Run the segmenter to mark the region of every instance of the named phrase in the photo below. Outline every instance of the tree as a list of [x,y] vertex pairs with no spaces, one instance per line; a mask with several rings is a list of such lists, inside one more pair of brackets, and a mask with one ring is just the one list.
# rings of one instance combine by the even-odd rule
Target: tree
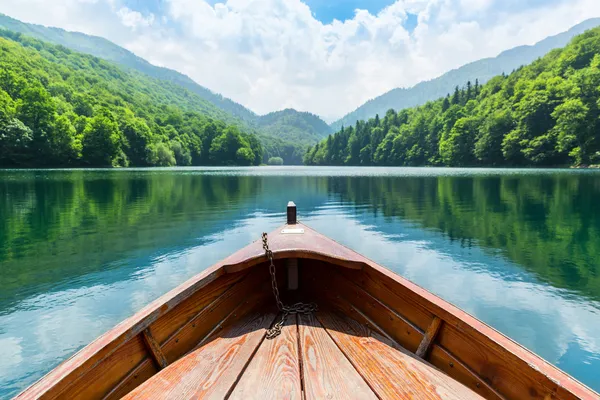
[[95,115],[84,131],[82,145],[82,151],[83,161],[92,166],[112,166],[114,161],[117,156],[120,149],[120,137],[117,123],[106,113]]
[[148,147],[152,140],[152,133],[145,120],[139,118],[131,117],[125,119],[124,123],[120,127],[123,135],[126,141],[125,152],[130,161],[133,165],[142,166],[151,165],[148,155],[147,147]]
[[54,118],[55,110],[55,106],[49,93],[40,85],[25,88],[22,92],[17,107],[17,118],[32,130],[33,134],[33,151],[39,154],[46,154],[48,151]]
[[568,153],[574,160],[576,164],[588,164],[591,156],[589,149],[591,144],[595,139],[595,132],[590,132],[587,114],[588,116],[589,108],[579,99],[568,99],[554,110],[552,117],[556,120],[556,124],[553,130],[557,136],[557,142],[559,150]]
[[[213,162],[218,165],[235,165],[237,160],[244,165],[250,165],[254,159],[254,154],[250,148],[249,144],[241,135],[238,129],[234,126],[230,126],[219,136],[214,139],[210,148],[210,157]],[[237,152],[242,148],[247,148],[247,151]]]
[[270,157],[267,163],[269,165],[283,165],[284,163],[283,159],[280,157]]
[[155,144],[154,143],[148,146],[148,159],[150,164],[158,166],[167,167],[176,165],[175,157],[173,152],[166,143],[160,142]]
[[502,150],[502,141],[506,133],[512,131],[514,124],[510,110],[497,110],[487,117],[479,129],[474,149],[474,154],[477,159],[485,165],[501,165],[504,161]]
[[78,163],[82,155],[82,147],[81,136],[77,134],[76,130],[69,118],[65,115],[61,115],[55,121],[53,129],[53,134],[50,139],[51,156],[50,154],[49,157],[53,162],[54,165],[74,165]]
[[192,159],[189,149],[184,146],[179,140],[173,140],[170,144],[171,149],[174,155],[176,161],[176,165],[183,166],[187,166],[191,165]]
[[0,125],[0,164],[18,166],[27,162],[30,155],[30,146],[33,140],[33,134],[30,128],[24,125],[20,120],[13,118]]
[[478,120],[472,117],[465,117],[458,120],[452,129],[449,136],[440,141],[440,155],[445,164],[452,166],[465,166],[472,165],[474,161],[473,150],[473,146],[478,127]]

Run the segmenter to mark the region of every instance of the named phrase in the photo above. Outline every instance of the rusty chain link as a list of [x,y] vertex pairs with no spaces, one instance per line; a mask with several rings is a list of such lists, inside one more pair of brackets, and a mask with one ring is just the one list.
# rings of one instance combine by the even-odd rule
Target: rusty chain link
[[280,299],[276,276],[276,270],[273,259],[273,254],[268,245],[268,237],[267,233],[263,233],[262,236],[263,248],[270,263],[269,270],[271,277],[271,281],[272,289],[278,309],[282,314],[282,318],[269,329],[267,330],[266,339],[272,339],[276,337],[280,334],[286,319],[291,314],[306,314],[315,312],[319,309],[315,303],[305,303],[299,302],[289,306],[284,305]]

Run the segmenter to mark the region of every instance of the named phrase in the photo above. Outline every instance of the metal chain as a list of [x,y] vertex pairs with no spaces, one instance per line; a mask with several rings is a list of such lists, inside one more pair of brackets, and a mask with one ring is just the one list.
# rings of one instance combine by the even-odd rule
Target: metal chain
[[272,289],[278,309],[282,314],[282,318],[269,329],[266,334],[266,339],[272,339],[278,336],[281,332],[287,317],[291,314],[306,314],[318,311],[318,306],[314,303],[305,303],[299,302],[289,306],[284,305],[280,299],[276,276],[276,270],[273,259],[273,254],[268,245],[268,237],[267,233],[263,233],[262,236],[263,248],[270,263],[269,267]]

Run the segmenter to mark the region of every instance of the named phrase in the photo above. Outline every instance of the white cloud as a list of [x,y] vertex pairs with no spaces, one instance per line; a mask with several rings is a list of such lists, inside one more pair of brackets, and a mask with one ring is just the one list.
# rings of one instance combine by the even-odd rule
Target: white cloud
[[132,28],[134,31],[138,28],[151,26],[154,20],[154,16],[155,15],[151,14],[145,18],[139,11],[134,11],[126,7],[122,7],[116,12],[122,24],[127,27]]
[[[600,15],[600,3],[596,0],[555,0],[527,8],[527,1],[508,3],[502,0],[399,0],[376,15],[358,9],[352,19],[324,24],[315,19],[309,7],[299,0],[229,0],[212,6],[202,0],[165,0],[164,15],[145,14],[127,7],[119,0],[2,0],[0,11],[23,20],[104,36],[154,63],[186,73],[202,85],[233,99],[260,113],[291,107],[316,113],[331,119],[349,112],[367,100],[393,88],[410,86],[482,57],[494,56],[505,49],[524,44],[532,44],[547,36],[564,31],[587,18]],[[411,33],[403,27],[408,13],[417,15],[419,24]]]

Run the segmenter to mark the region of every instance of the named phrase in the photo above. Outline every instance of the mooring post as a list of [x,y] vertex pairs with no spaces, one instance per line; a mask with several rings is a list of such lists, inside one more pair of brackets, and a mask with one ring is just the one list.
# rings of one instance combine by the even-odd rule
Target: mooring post
[[[287,273],[287,286],[288,290],[298,290],[298,259],[286,259]],[[297,222],[297,209],[295,204],[293,201],[289,201],[287,207],[287,225],[295,225]]]
[[297,223],[297,211],[295,203],[293,201],[289,201],[287,207],[287,224],[289,225],[293,225]]

